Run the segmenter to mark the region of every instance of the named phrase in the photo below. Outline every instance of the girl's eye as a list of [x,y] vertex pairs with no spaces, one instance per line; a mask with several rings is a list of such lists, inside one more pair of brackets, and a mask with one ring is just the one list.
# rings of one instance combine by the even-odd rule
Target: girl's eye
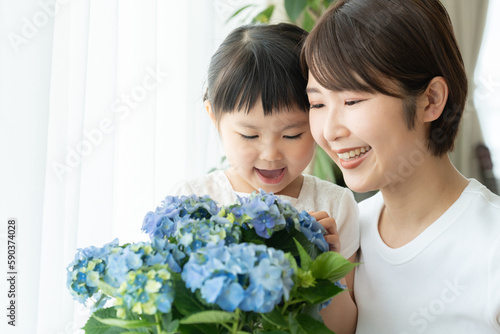
[[292,136],[284,136],[285,139],[296,140],[294,139],[299,139],[302,135],[302,133]]
[[251,140],[259,137],[257,135],[249,136],[243,134],[239,134],[241,135],[243,139],[247,140]]
[[324,104],[311,104],[310,107],[310,109],[318,109],[324,107]]

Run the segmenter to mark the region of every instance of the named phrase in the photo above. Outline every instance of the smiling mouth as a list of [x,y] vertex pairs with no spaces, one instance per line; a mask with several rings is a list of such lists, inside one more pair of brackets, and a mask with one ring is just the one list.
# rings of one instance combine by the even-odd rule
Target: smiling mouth
[[281,182],[285,174],[286,168],[277,169],[269,170],[255,168],[259,177],[264,183],[271,184],[275,184]]
[[340,159],[344,161],[348,161],[356,159],[361,157],[372,149],[371,148],[370,146],[366,146],[368,147],[357,148],[357,149],[342,153],[339,153],[337,154]]

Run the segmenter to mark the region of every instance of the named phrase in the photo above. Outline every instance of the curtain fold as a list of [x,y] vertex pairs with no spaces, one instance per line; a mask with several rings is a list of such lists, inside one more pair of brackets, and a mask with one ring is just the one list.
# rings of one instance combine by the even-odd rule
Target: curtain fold
[[484,142],[479,120],[474,102],[474,92],[476,87],[474,81],[474,73],[482,41],[482,38],[486,20],[488,5],[489,0],[441,0],[448,11],[454,27],[456,37],[460,46],[469,83],[469,93],[466,106],[456,141],[454,151],[450,153],[450,158],[459,171],[465,176],[471,178],[475,178],[481,181],[482,178],[478,160],[475,151],[477,145]]
[[147,0],[138,2],[134,0],[82,0],[66,3],[54,18],[49,113],[40,260],[37,333],[81,333],[90,311],[73,301],[66,287],[66,267],[73,259],[77,248],[100,246],[118,237],[121,244],[148,239],[140,230],[146,212],[154,209],[179,179],[205,173],[217,165],[223,155],[216,132],[203,107],[202,98],[208,63],[213,53],[227,33],[238,23],[226,24],[227,18],[239,4],[223,1],[209,2],[202,0],[178,1]]

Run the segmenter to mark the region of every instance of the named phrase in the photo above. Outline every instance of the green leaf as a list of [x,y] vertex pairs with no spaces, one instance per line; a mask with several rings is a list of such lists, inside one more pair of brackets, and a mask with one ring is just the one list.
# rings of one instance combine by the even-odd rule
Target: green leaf
[[[315,21],[313,17],[306,11],[305,13],[304,11],[304,17],[302,23],[302,28],[307,31],[310,32],[314,26],[315,25]],[[335,177],[333,171],[330,170],[331,175],[329,177],[331,178],[333,175],[333,180],[335,180]]]
[[[227,23],[235,17],[237,16],[243,11],[248,8],[256,6],[253,4],[249,4],[239,9],[229,17],[226,21],[226,23]],[[221,161],[222,162],[224,161],[225,155]]]
[[92,317],[93,317],[100,322],[107,325],[121,328],[130,329],[140,328],[147,327],[155,326],[156,324],[157,323],[152,323],[145,320],[127,320],[115,318],[101,318],[93,314]]
[[275,5],[270,5],[264,10],[258,14],[252,19],[252,23],[269,23],[271,17],[274,11],[275,7]]
[[297,263],[294,257],[289,253],[285,253],[285,258],[289,261],[291,269],[295,272],[297,272],[298,268],[298,267]]
[[298,322],[295,317],[293,317],[291,313],[289,313],[288,320],[290,332],[292,334],[308,334],[308,332],[303,329]]
[[327,8],[332,4],[337,1],[335,0],[325,0],[325,7],[327,7]]
[[175,293],[174,306],[178,312],[185,316],[198,312],[205,310],[205,308],[202,304],[197,298],[196,295],[186,288],[183,281],[174,283],[175,289]]
[[272,325],[276,327],[282,327],[286,328],[288,325],[286,320],[281,313],[280,310],[275,307],[271,312],[267,313],[262,313],[260,314],[263,319]]
[[313,262],[310,267],[311,272],[315,278],[324,279],[330,280],[331,282],[335,282],[339,280],[348,274],[358,263],[352,263],[346,259],[338,253],[334,252],[327,252],[319,255]]
[[322,0],[308,0],[307,2],[307,6],[311,8],[314,12],[319,12],[321,10]]
[[314,287],[302,288],[298,288],[296,294],[301,298],[312,304],[317,304],[322,303],[326,301],[345,290],[339,287],[333,283],[327,280],[317,280]]
[[[137,333],[150,333],[147,329],[136,328],[134,332],[132,332],[127,329],[122,328],[112,325],[104,323],[98,320],[93,316],[91,316],[83,328],[85,331],[85,333],[94,334],[114,334]],[[109,308],[101,309],[94,312],[94,315],[102,319],[116,319],[116,307],[111,307]]]
[[311,266],[312,261],[311,257],[310,257],[300,243],[294,238],[294,241],[297,247],[299,254],[301,264],[301,268],[305,271],[309,270],[310,264]]
[[287,14],[292,22],[295,22],[304,10],[307,4],[307,0],[285,0],[284,3]]
[[97,283],[97,286],[100,291],[104,294],[108,296],[114,296],[115,293],[117,289],[115,288],[103,281],[99,280]]
[[168,312],[170,313],[162,313],[161,316],[161,320],[163,328],[168,332],[166,333],[173,333],[177,332],[179,325],[179,320],[177,319],[173,320],[173,317],[172,312]]
[[305,314],[299,314],[296,318],[297,322],[302,329],[307,333],[322,334],[335,334],[325,326],[324,323],[320,322]]
[[214,325],[202,324],[196,324],[184,325],[180,324],[178,332],[184,334],[200,334],[202,333],[207,334],[211,334],[220,332],[220,330]]
[[[128,330],[116,327],[110,326],[102,323],[93,317],[90,317],[82,329],[87,333],[92,334],[113,334],[126,333]],[[106,316],[111,317],[116,317],[116,312],[114,308],[108,308],[106,309],[102,309],[95,312],[100,314],[104,317]]]
[[184,318],[179,322],[182,324],[190,324],[211,323],[221,324],[224,323],[233,322],[235,319],[235,314],[233,313],[222,311],[212,310],[210,311],[204,311],[189,315]]
[[316,245],[310,242],[304,234],[300,231],[293,228],[288,232],[286,229],[273,233],[270,239],[266,239],[265,243],[268,247],[272,247],[281,250],[286,253],[288,252],[292,254],[294,257],[298,257],[299,255],[298,249],[292,241],[294,237],[304,248],[312,259],[315,259],[321,252]]
[[242,227],[241,229],[242,233],[242,240],[246,240],[244,241],[248,243],[259,244],[263,244],[265,243],[262,237],[258,236],[254,228],[246,228]]

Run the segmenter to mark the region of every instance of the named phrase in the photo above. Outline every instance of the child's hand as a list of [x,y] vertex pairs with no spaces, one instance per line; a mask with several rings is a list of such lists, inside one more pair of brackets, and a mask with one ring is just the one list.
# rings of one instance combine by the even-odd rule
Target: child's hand
[[329,245],[329,250],[331,251],[340,252],[340,248],[341,246],[336,224],[335,220],[331,217],[324,211],[317,212],[309,212],[309,214],[317,220],[326,230],[326,234],[324,235],[325,239]]

